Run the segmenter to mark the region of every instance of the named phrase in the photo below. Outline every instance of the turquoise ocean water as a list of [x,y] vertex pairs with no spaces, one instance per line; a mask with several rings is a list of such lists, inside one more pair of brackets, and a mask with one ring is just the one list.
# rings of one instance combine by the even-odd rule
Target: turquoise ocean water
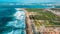
[[0,8],[0,34],[26,34],[26,28],[25,19],[26,15],[25,17],[25,12],[22,10],[17,10],[13,8]]

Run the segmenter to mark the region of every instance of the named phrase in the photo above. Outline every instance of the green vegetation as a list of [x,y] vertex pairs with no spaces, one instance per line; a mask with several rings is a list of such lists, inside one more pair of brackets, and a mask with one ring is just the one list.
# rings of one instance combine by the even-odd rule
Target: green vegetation
[[44,11],[44,9],[26,9],[27,11],[32,12],[36,12],[38,14],[36,15],[32,15],[34,16],[30,15],[31,16],[33,16],[29,18],[33,19],[31,18],[33,17],[34,20],[44,20],[43,24],[46,25],[60,25],[60,17],[54,14],[49,11]]
[[42,26],[36,19],[35,21],[35,27],[36,25],[39,30],[40,26]]

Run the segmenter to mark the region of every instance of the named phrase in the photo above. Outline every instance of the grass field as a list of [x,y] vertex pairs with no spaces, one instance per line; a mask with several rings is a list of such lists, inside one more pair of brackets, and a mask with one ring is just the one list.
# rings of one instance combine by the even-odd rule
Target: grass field
[[[26,9],[27,11],[32,12],[36,12],[37,14],[38,15],[33,15],[33,17],[29,17],[35,20],[43,20],[44,22],[42,24],[50,26],[51,25],[60,25],[60,16],[58,16],[48,11],[46,11],[43,9]],[[30,16],[32,16],[31,14]]]

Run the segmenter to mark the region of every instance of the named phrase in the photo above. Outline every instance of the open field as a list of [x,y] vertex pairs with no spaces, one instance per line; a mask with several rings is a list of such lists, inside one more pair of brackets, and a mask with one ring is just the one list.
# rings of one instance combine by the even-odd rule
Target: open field
[[60,25],[60,16],[58,16],[49,11],[48,11],[44,9],[26,9],[27,11],[36,13],[37,14],[32,16],[31,14],[30,17],[31,19],[38,20],[43,20],[44,21],[43,24],[46,25]]

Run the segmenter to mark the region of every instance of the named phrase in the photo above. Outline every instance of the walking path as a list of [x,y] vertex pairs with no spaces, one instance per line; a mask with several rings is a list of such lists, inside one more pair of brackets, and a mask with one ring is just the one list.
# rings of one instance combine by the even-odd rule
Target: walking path
[[60,12],[55,10],[47,9],[49,11],[58,16],[60,16]]
[[27,30],[27,34],[32,34],[32,29],[29,17],[29,14],[27,10],[23,9],[21,9],[25,11],[26,16],[26,20]]

